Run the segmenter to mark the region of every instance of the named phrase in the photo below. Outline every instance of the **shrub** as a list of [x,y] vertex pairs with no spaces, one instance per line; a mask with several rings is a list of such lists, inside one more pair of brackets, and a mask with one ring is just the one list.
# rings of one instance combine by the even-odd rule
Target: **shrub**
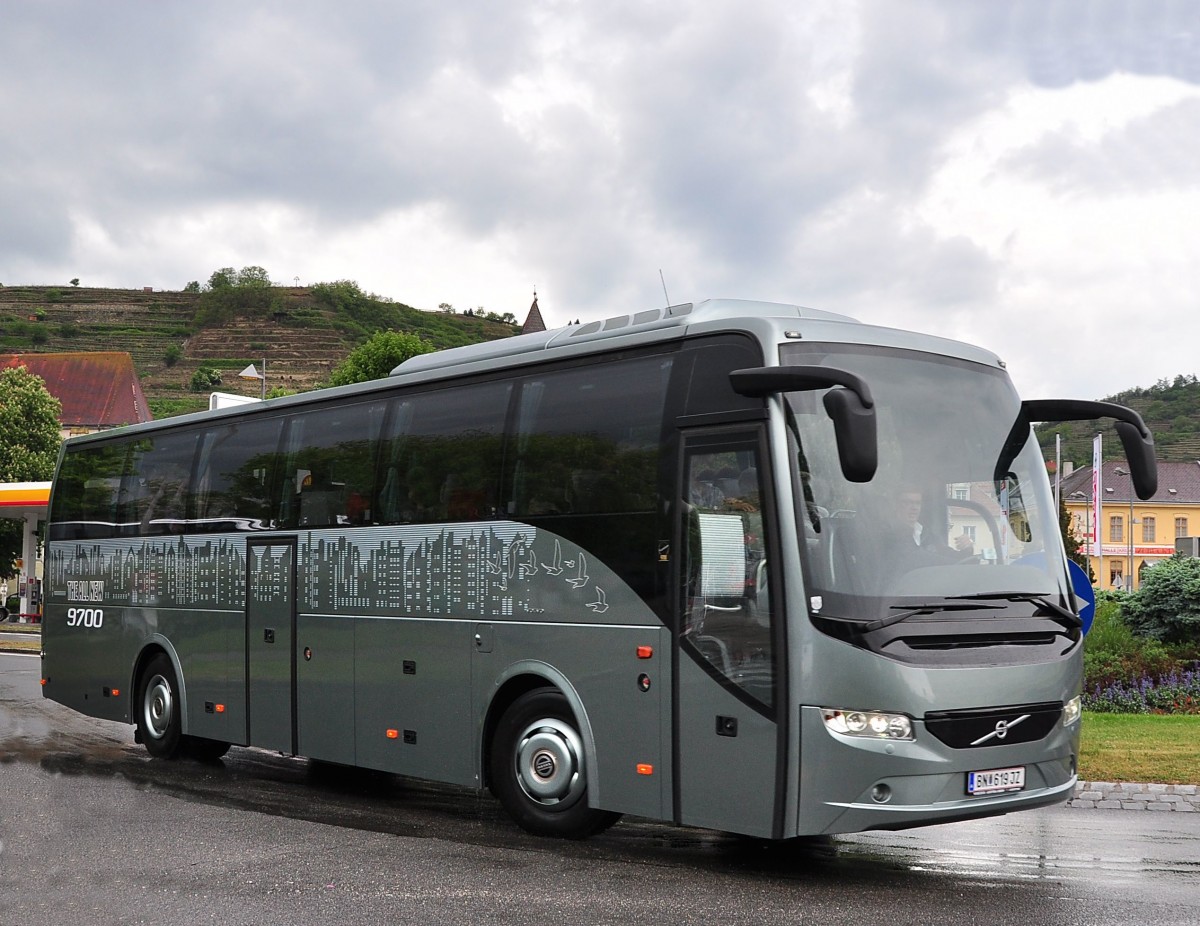
[[1177,554],[1146,572],[1141,588],[1126,598],[1122,606],[1122,616],[1135,633],[1170,643],[1200,642],[1200,558],[1187,557]]
[[166,349],[163,356],[164,363],[169,367],[173,367],[182,357],[183,352],[181,346],[172,344]]
[[216,369],[205,367],[201,367],[194,372],[190,382],[190,387],[193,392],[202,392],[215,387],[221,384],[222,378],[220,372]]

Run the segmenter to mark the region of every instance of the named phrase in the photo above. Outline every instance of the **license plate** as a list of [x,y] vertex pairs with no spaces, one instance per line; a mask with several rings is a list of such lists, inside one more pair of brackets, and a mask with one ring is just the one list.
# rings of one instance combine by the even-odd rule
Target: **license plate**
[[967,773],[966,789],[968,794],[974,795],[1022,790],[1025,785],[1025,767],[1012,767],[1007,768],[977,771]]

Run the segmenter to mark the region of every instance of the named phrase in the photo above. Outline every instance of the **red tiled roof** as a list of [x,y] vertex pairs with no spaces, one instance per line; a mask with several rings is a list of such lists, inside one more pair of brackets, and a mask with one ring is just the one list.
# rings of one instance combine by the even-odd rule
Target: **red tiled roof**
[[108,428],[152,420],[140,382],[134,369],[131,355],[126,352],[69,352],[58,353],[0,354],[0,368],[24,366],[32,373],[43,379],[49,392],[61,401],[62,407],[60,421],[64,428]]

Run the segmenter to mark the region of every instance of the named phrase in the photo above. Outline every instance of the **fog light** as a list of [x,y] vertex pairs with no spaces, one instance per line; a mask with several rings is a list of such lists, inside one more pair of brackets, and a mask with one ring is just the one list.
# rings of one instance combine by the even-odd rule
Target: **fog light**
[[1079,720],[1081,716],[1081,712],[1082,700],[1081,696],[1076,696],[1065,703],[1063,708],[1062,721],[1064,726],[1069,726]]
[[876,785],[872,788],[871,795],[872,799],[877,803],[887,803],[890,799],[892,795],[891,788],[886,784],[881,783]]

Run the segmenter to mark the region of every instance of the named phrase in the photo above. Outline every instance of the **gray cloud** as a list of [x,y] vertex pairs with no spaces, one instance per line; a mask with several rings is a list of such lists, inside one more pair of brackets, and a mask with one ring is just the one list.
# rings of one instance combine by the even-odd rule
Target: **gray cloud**
[[[284,275],[258,252],[279,253],[294,266],[315,262],[312,248],[385,225],[387,217],[427,208],[464,248],[487,241],[546,294],[542,304],[552,321],[610,314],[661,301],[660,266],[677,301],[709,295],[762,296],[817,305],[887,323],[970,332],[971,319],[998,315],[1015,273],[1008,253],[992,254],[970,228],[931,228],[917,207],[949,159],[947,143],[1020,90],[1055,90],[1124,73],[1200,82],[1200,8],[1184,2],[889,2],[793,4],[783,0],[677,5],[631,0],[566,6],[539,0],[487,3],[298,2],[104,5],[67,1],[9,5],[0,37],[0,106],[7,131],[0,157],[0,282],[39,282],[78,267],[126,286],[159,272],[159,285],[179,285],[225,264],[261,263]],[[1059,196],[1087,198],[1195,188],[1194,101],[1138,119],[1095,144],[1063,129],[1001,160],[996,169]],[[396,266],[350,265],[339,273],[401,300],[415,300]],[[215,215],[214,228],[245,225],[244,239],[173,241],[172,223],[201,227]],[[277,242],[263,216],[273,209],[304,234]],[[448,253],[446,276],[471,279],[474,270]],[[483,279],[472,302],[498,303]],[[108,240],[107,251],[89,245],[81,226]],[[420,242],[397,240],[387,245],[401,256]]]

